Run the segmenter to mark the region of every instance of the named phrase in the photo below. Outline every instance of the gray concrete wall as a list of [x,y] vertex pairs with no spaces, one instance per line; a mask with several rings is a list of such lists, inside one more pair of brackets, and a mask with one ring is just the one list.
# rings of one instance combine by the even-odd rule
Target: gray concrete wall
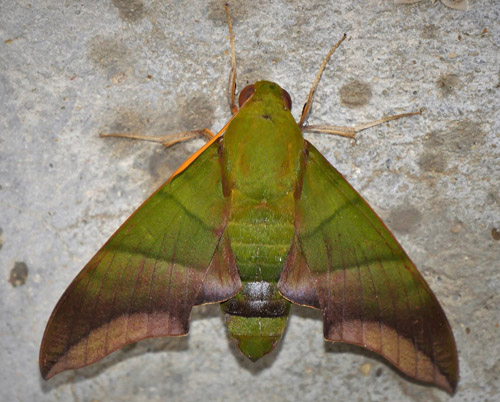
[[[55,1],[0,2],[0,359],[0,400],[5,401],[212,401],[447,400],[451,397],[437,389],[410,382],[373,354],[352,346],[324,344],[319,313],[294,307],[286,335],[276,352],[254,364],[244,359],[226,337],[218,306],[195,308],[189,338],[148,340],[124,349],[87,368],[62,374],[45,383],[38,373],[38,351],[45,324],[58,298],[79,270],[128,215],[202,143],[200,139],[168,149],[152,143],[99,139],[99,132],[134,131],[152,135],[204,127],[219,130],[230,116],[226,88],[229,66],[229,40],[221,1]],[[396,5],[391,1],[284,1],[230,2],[236,38],[239,88],[258,79],[274,80],[291,93],[297,118],[319,65],[331,45],[345,32],[349,35],[324,73],[309,122],[342,125],[365,122],[389,114],[426,108],[425,114],[366,130],[354,141],[316,134],[306,135],[353,184],[393,230],[440,300],[453,328],[460,356],[461,376],[455,401],[499,401],[500,345],[500,145],[499,136],[500,6],[497,0],[472,1],[469,11],[455,11],[434,0],[411,5]]]

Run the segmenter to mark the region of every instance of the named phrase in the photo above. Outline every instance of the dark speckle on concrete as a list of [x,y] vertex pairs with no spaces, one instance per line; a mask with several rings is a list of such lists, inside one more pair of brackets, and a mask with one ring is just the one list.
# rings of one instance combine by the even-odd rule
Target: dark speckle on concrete
[[463,224],[460,220],[456,219],[455,220],[451,226],[450,228],[450,232],[454,234],[458,234],[462,229],[463,228]]
[[114,118],[114,122],[110,124],[110,132],[121,133],[131,133],[148,134],[144,132],[148,123],[147,115],[146,111],[142,111],[139,109],[134,109],[122,108],[117,110]]
[[488,205],[492,205],[497,204],[495,205],[500,205],[500,196],[496,193],[492,191],[488,193],[485,198],[486,198],[486,204]]
[[[157,151],[152,154],[149,158],[148,169],[151,175],[156,178],[161,177],[166,177],[169,171],[172,171],[168,166],[166,162],[169,158],[168,159],[162,149],[161,151]],[[173,150],[171,148],[169,151]]]
[[16,287],[24,285],[27,279],[28,275],[28,269],[27,265],[23,262],[15,262],[14,267],[12,268],[10,272],[9,281],[13,287]]
[[448,128],[449,132],[449,138],[448,142],[450,150],[458,151],[460,153],[469,154],[472,148],[483,143],[485,135],[485,133],[481,131],[479,123],[468,119],[454,122],[450,124]]
[[440,173],[445,171],[447,166],[447,162],[445,157],[437,152],[430,150],[426,150],[423,155],[419,158],[419,164],[422,170],[428,172],[438,172]]
[[367,104],[371,98],[372,94],[370,84],[362,82],[358,80],[353,80],[348,83],[342,86],[339,91],[339,95],[341,103],[346,106],[352,108],[360,107]]
[[97,68],[106,71],[109,78],[113,77],[118,73],[124,73],[128,69],[130,53],[129,49],[120,41],[110,37],[106,37],[96,36],[90,42],[88,53],[88,57]]
[[[148,112],[144,110],[121,107],[106,117],[109,118],[109,122],[103,122],[102,126],[99,130],[99,134],[122,133],[146,135],[150,134]],[[109,146],[109,150],[115,155],[117,159],[122,159],[128,155],[129,155],[133,146],[140,141],[127,139],[102,138],[100,143],[104,146]]]
[[437,86],[442,96],[445,97],[449,96],[457,90],[461,85],[461,81],[458,75],[454,74],[442,74],[437,81]]
[[444,134],[441,132],[429,132],[424,139],[424,143],[426,147],[430,147],[434,148],[442,145],[445,143]]
[[430,25],[425,25],[422,29],[421,35],[423,39],[435,39],[439,31],[439,29],[436,25],[432,24],[428,24]]
[[484,141],[485,133],[481,131],[480,124],[474,121],[466,119],[450,122],[447,126],[446,130],[433,132],[429,133],[425,138],[424,143],[428,152],[437,155],[442,158],[446,157],[444,153],[448,153],[450,157],[458,154],[469,155],[472,148],[476,146],[481,145]]
[[149,158],[148,167],[153,183],[153,187],[159,186],[164,183],[189,155],[185,153],[185,148],[176,146],[173,146],[166,149],[164,147],[158,146]]
[[499,241],[500,239],[500,231],[496,228],[492,228],[491,231],[491,235],[494,240]]
[[118,9],[119,13],[119,17],[124,20],[130,22],[134,22],[142,19],[144,15],[144,5],[142,1],[134,0],[113,0],[112,2],[114,6]]
[[411,206],[403,206],[393,211],[392,210],[387,220],[391,228],[392,229],[400,233],[410,233],[415,227],[421,219],[421,214],[415,207]]
[[180,130],[194,130],[206,128],[210,128],[213,122],[214,116],[213,104],[209,98],[205,96],[195,96],[197,97],[185,98],[179,97],[178,104],[179,115],[176,120]]
[[3,231],[1,227],[0,230],[0,251],[3,245]]

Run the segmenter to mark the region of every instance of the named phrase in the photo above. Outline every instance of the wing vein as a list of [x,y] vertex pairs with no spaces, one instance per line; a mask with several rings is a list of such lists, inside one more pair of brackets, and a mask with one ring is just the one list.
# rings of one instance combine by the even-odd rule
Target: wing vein
[[68,353],[71,347],[71,341],[73,336],[75,325],[82,312],[87,294],[87,290],[97,269],[97,266],[94,266],[92,272],[88,277],[87,283],[85,285],[85,290],[81,294],[78,312],[73,315],[68,336],[63,354],[65,362],[65,365],[67,365],[68,359]]
[[[399,323],[397,310],[396,305],[395,299],[394,284],[390,279],[390,277],[387,273],[383,264],[381,260],[378,260],[379,267],[385,278],[385,281],[389,290],[391,296],[390,298],[392,303],[394,314],[394,319],[396,328],[395,328],[397,335],[397,366],[400,367],[400,338]],[[373,247],[372,250],[373,252]]]
[[132,253],[128,259],[126,264],[123,267],[117,280],[114,287],[113,294],[113,299],[111,304],[107,321],[106,325],[107,325],[105,340],[104,347],[105,353],[109,352],[108,348],[109,344],[109,329],[115,307],[116,299],[118,291],[118,285],[123,279],[124,272],[129,268],[132,257]]
[[[432,356],[430,356],[431,362],[432,360],[433,374],[433,378],[435,382],[437,378],[436,367],[436,360],[434,344],[434,336],[432,327],[429,324],[427,320],[423,320],[424,332],[426,329],[426,332],[430,334],[429,338],[424,335],[424,339],[430,339],[429,346],[430,344]],[[425,306],[424,300],[422,299],[421,294],[421,293],[423,289],[421,287],[417,287],[417,291],[419,296],[421,306]]]
[[129,325],[130,311],[132,304],[135,299],[137,287],[139,280],[139,279],[142,274],[145,264],[145,260],[143,260],[138,271],[134,282],[134,286],[128,302],[126,313],[125,334],[125,339],[127,342],[130,338],[129,337]]
[[346,268],[345,263],[344,252],[341,241],[341,236],[339,232],[338,236],[338,240],[339,248],[341,256],[343,271],[343,287],[342,306],[341,327],[341,338],[343,341],[344,337],[344,327],[345,319],[346,297]]
[[327,296],[328,294],[327,301],[327,305],[326,307],[327,311],[331,311],[332,298],[331,295],[331,252],[327,237],[323,234],[324,246],[325,244],[325,249],[327,256]]
[[188,305],[187,301],[188,297],[188,291],[189,277],[190,269],[187,262],[184,268],[185,270],[184,277],[184,281],[183,300],[183,305],[184,309],[187,309]]
[[360,317],[362,332],[362,339],[363,345],[366,345],[365,336],[365,323],[364,319],[366,312],[365,307],[365,303],[363,291],[363,285],[361,277],[361,273],[359,261],[356,252],[356,248],[353,248],[352,250],[357,267],[359,282],[360,289],[361,309],[361,313]]
[[372,284],[376,302],[377,302],[378,314],[379,333],[380,345],[381,349],[380,352],[383,353],[384,348],[383,344],[382,327],[382,315],[380,305],[378,288],[375,284],[375,281],[372,273],[370,267],[370,265],[368,264],[366,255],[363,250],[362,252],[365,262],[366,269],[367,269],[370,276],[370,281]]
[[166,236],[166,234],[164,234],[157,253],[154,263],[149,286],[148,307],[147,322],[146,326],[147,330],[147,335],[150,335],[151,333],[150,321],[152,312],[152,292],[155,280],[156,272],[159,256],[163,248],[164,241]]
[[[171,260],[169,266],[169,279],[168,283],[167,300],[167,305],[166,309],[169,313],[170,312],[171,301],[172,287],[172,279],[175,266],[175,260],[177,248],[177,244],[178,234],[176,237],[176,241],[174,242],[174,246]],[[171,319],[170,314],[168,316],[168,321],[167,325],[168,327],[168,331],[170,331],[170,323]]]
[[[401,270],[401,265],[396,263],[401,281],[402,287],[404,291],[406,299],[406,303],[407,315],[409,318],[408,322],[410,323],[411,337],[413,345],[413,349],[415,354],[415,375],[418,375],[418,367],[417,363],[418,356],[416,348],[415,339],[414,324],[414,311],[411,309],[410,304],[407,286],[406,282],[404,280]],[[409,271],[405,261],[404,266],[409,274]]]

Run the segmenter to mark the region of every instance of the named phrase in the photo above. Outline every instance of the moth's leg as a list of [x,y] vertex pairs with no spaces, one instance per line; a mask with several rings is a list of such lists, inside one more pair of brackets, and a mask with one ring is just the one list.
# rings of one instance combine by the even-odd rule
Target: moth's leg
[[159,136],[146,136],[138,134],[132,133],[120,133],[100,134],[100,137],[113,137],[124,138],[148,141],[162,143],[165,147],[169,147],[177,143],[187,141],[194,138],[200,137],[204,137],[210,140],[217,135],[207,128],[199,130],[187,131],[170,134]]
[[422,113],[422,108],[420,111],[394,115],[383,118],[370,122],[363,124],[357,125],[352,127],[342,126],[313,125],[306,125],[301,127],[301,132],[318,132],[337,135],[354,139],[357,133],[371,127],[385,123],[394,120],[405,117],[416,115]]
[[303,108],[301,117],[298,123],[299,127],[302,129],[307,118],[309,114],[314,94],[318,85],[323,72],[327,64],[334,52],[346,38],[346,34],[344,34],[342,38],[331,48],[327,55],[324,59],[316,76],[313,84],[310,91],[306,102]]
[[236,89],[236,60],[234,39],[234,35],[232,27],[232,23],[230,18],[228,5],[227,2],[224,6],[225,11],[229,30],[231,47],[231,67],[228,84],[228,91],[230,102],[230,109],[233,116],[238,112],[238,108],[236,105],[236,97],[235,93]]

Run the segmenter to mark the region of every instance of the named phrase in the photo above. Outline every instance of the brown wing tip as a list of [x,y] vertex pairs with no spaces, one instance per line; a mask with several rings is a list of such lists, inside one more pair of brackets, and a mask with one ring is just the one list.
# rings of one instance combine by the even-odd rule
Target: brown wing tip
[[57,374],[62,371],[64,371],[64,368],[63,368],[59,370],[53,370],[53,366],[46,365],[42,365],[42,363],[40,363],[40,372],[43,379],[47,381]]
[[455,395],[457,388],[458,382],[458,378],[454,378],[456,379],[451,380],[442,385],[437,384],[437,386],[441,387],[443,389],[451,395],[451,396]]
[[39,367],[41,375],[44,380],[47,380],[51,378],[52,376],[48,373],[50,372],[50,368],[48,366],[44,366],[40,361],[40,363]]
[[42,378],[47,381],[59,373],[68,369],[70,369],[73,367],[68,367],[65,362],[64,358],[60,359],[57,361],[51,361],[47,358],[42,356],[42,352],[39,361],[39,367]]
[[[65,370],[77,369],[88,366],[100,360],[106,356],[122,348],[128,344],[137,342],[148,338],[168,336],[173,337],[188,335],[189,327],[189,316],[182,319],[172,319],[166,314],[151,314],[137,313],[128,315],[123,315],[98,328],[94,329],[70,346],[66,343],[62,344],[57,343],[54,335],[43,339],[40,354],[39,363],[41,376],[46,380]],[[110,328],[116,330],[122,330],[123,337],[114,338],[108,342],[106,335]],[[143,324],[149,322],[149,328]],[[90,340],[93,336],[94,340]]]
[[40,346],[39,361],[39,367],[40,373],[43,379],[47,380],[53,377],[58,372],[52,372],[52,367],[55,365],[48,361],[47,356],[47,352],[45,346],[45,336],[43,337],[41,348]]

